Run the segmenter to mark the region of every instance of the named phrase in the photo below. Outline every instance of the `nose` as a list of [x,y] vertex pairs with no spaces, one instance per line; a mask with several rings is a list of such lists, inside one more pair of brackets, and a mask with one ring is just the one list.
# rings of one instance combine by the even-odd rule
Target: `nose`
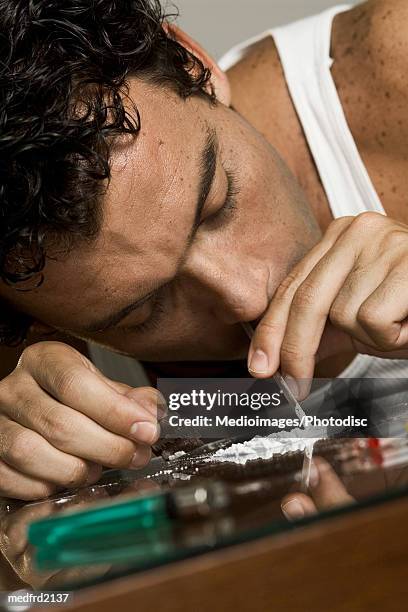
[[188,283],[190,294],[199,304],[200,309],[205,309],[224,324],[231,325],[241,322],[258,320],[268,307],[269,272],[266,265],[259,261],[255,262],[249,258],[238,261],[234,258],[218,257],[214,254],[205,257],[193,256],[183,269],[184,282]]

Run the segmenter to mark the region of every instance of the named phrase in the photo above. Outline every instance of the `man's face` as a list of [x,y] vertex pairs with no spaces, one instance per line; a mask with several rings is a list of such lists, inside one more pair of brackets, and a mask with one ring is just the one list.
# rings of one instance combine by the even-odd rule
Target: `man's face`
[[103,202],[103,223],[96,242],[78,247],[63,260],[46,262],[44,284],[37,289],[22,293],[3,286],[1,292],[11,301],[42,322],[141,359],[163,361],[245,358],[248,344],[239,322],[257,320],[264,312],[278,285],[291,268],[319,240],[320,232],[311,211],[295,181],[275,151],[262,136],[234,111],[221,104],[213,108],[205,98],[193,97],[184,101],[169,90],[133,80],[129,91],[140,111],[142,130],[135,139],[117,143],[112,153],[112,179]]

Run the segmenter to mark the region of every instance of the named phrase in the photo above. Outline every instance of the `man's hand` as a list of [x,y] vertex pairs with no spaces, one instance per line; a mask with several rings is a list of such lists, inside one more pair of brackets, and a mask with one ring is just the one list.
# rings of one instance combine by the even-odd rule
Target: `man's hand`
[[279,287],[253,337],[248,358],[248,366],[251,373],[258,378],[269,378],[279,367],[298,399],[303,399],[308,395],[316,361],[339,351],[336,342],[340,337],[348,343],[349,349],[362,353],[391,358],[408,358],[408,226],[371,211],[355,217],[344,217],[332,222],[323,238],[292,271]]
[[0,495],[27,500],[45,497],[62,487],[74,487],[95,482],[99,479],[103,466],[115,468],[140,467],[148,462],[151,454],[150,445],[157,441],[159,434],[158,420],[166,413],[159,393],[151,388],[134,388],[109,380],[87,359],[73,348],[58,342],[42,342],[28,347],[23,353],[15,370],[0,382]]
[[328,462],[317,456],[313,461],[310,482],[310,496],[300,493],[292,493],[287,495],[282,501],[281,506],[284,516],[291,521],[300,519],[315,514],[320,511],[329,510],[334,508],[352,504],[355,500],[350,496],[339,478]]

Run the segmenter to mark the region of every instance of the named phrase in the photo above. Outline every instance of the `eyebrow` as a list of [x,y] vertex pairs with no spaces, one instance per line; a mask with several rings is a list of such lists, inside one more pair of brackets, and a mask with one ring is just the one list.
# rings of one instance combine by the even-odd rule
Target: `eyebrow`
[[[185,256],[193,241],[200,225],[201,217],[204,206],[212,187],[216,173],[217,159],[219,144],[216,131],[207,124],[206,127],[206,136],[204,146],[200,156],[199,169],[199,180],[198,197],[196,202],[194,219],[187,240],[183,256],[180,260],[177,269],[176,274],[184,260]],[[85,327],[81,331],[90,333],[94,333],[100,331],[104,331],[115,326],[128,315],[135,310],[140,307],[156,294],[160,287],[146,295],[140,298],[118,311],[109,315],[108,316]],[[169,280],[164,284],[169,284]]]

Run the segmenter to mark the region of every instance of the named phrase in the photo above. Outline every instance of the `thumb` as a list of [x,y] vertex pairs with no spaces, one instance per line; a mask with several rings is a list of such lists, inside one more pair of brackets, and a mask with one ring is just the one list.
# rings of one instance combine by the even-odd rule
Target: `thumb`
[[137,388],[130,388],[124,392],[125,396],[131,399],[135,399],[147,408],[151,414],[156,417],[159,422],[167,415],[167,407],[166,402],[162,394],[157,390],[151,387],[139,387]]
[[93,372],[109,386],[117,392],[130,399],[138,402],[138,404],[146,408],[151,415],[159,421],[163,419],[167,413],[167,406],[163,395],[157,390],[152,387],[132,387],[124,383],[112,380],[107,377],[89,360],[88,361]]

